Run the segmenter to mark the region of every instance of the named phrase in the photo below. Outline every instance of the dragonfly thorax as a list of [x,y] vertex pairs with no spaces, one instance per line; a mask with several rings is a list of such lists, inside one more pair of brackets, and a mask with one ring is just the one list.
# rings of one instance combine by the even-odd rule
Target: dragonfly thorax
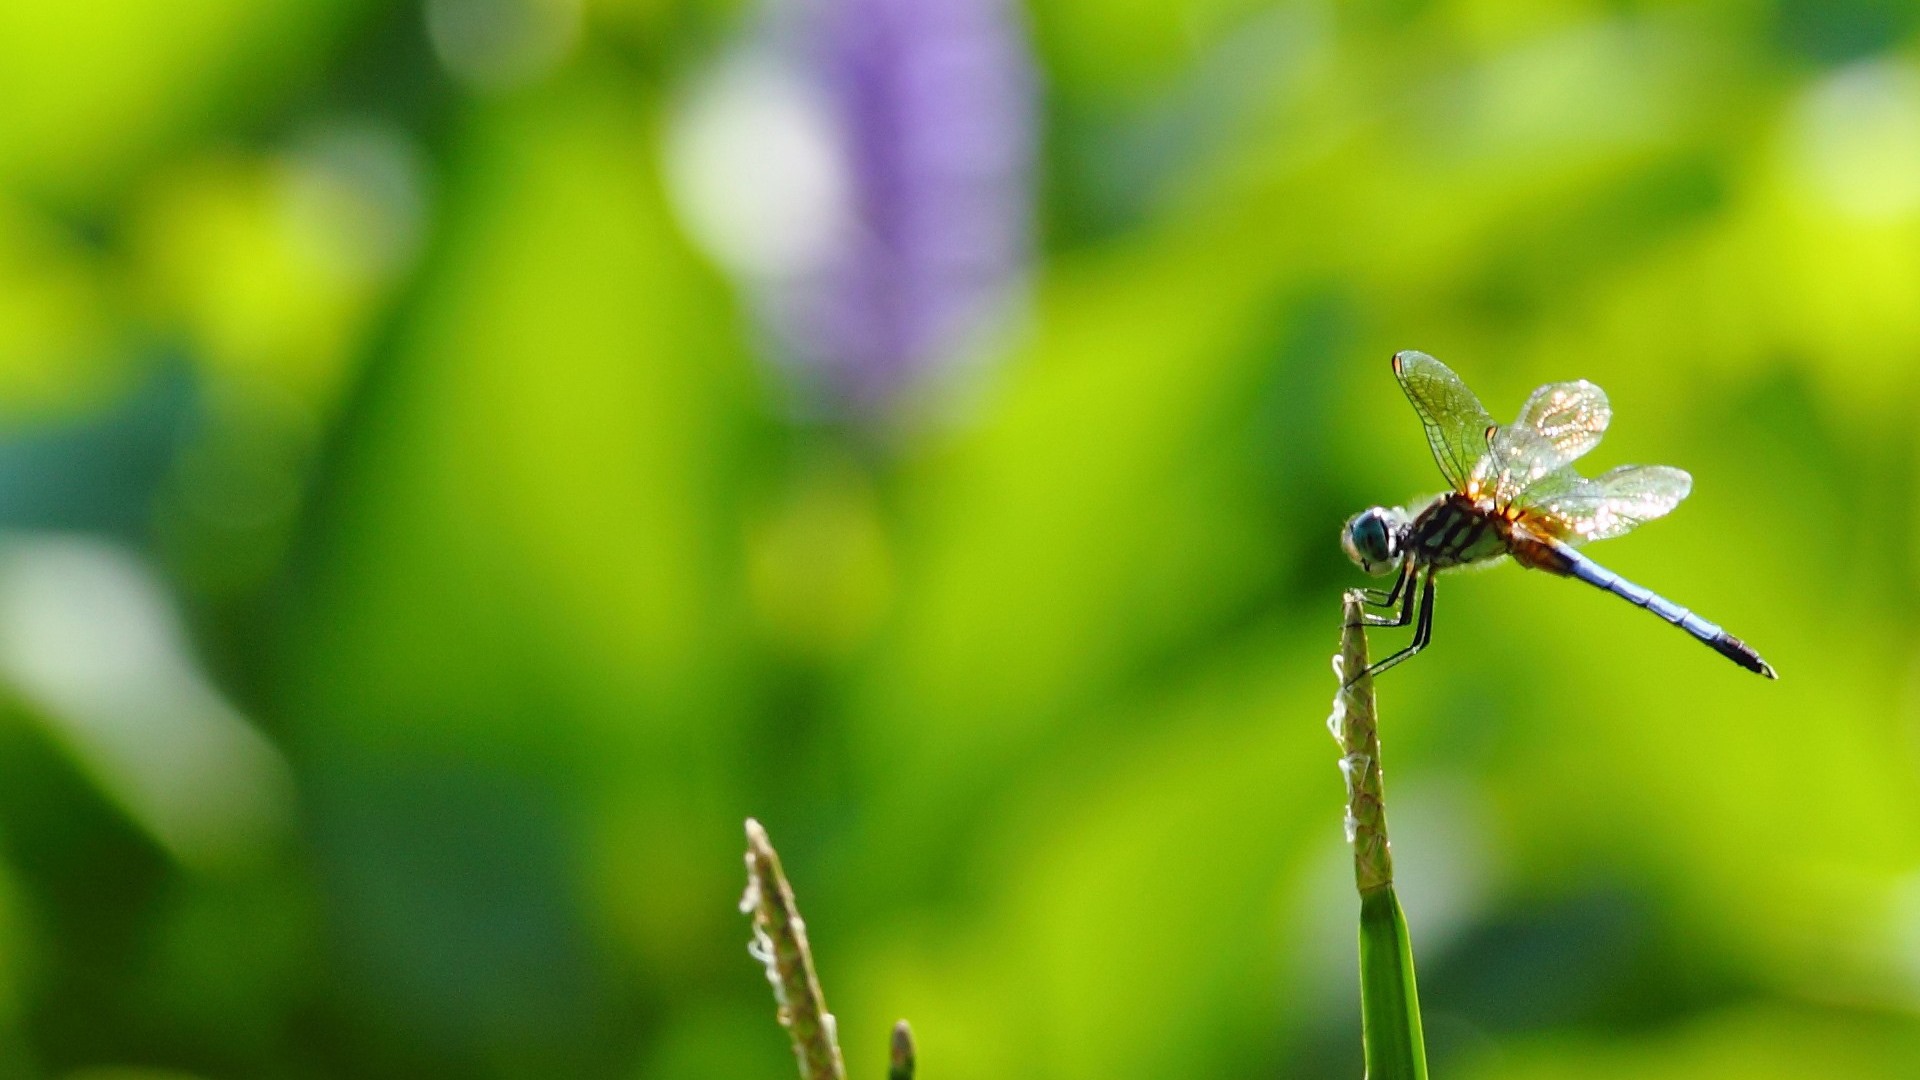
[[1511,553],[1513,544],[1519,535],[1513,517],[1484,499],[1475,499],[1464,493],[1443,494],[1414,516],[1399,541],[1404,557],[1423,565],[1443,569],[1487,561]]
[[1397,508],[1373,507],[1349,518],[1342,535],[1343,548],[1353,562],[1370,575],[1381,576],[1397,570],[1404,555],[1404,535],[1411,522],[1405,511]]

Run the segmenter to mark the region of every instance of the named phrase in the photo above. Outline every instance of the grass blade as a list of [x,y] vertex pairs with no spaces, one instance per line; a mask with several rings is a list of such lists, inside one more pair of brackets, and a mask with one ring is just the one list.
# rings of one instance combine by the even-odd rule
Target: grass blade
[[1367,1080],[1426,1080],[1427,1072],[1411,945],[1402,911],[1391,883],[1361,895],[1360,942],[1363,1035]]

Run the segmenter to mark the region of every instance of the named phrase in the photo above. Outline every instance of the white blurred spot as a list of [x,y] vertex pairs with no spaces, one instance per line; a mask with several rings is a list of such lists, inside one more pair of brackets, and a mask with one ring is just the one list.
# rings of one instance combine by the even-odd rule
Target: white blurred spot
[[339,262],[343,276],[389,280],[406,270],[420,246],[426,211],[425,171],[417,148],[401,130],[386,125],[354,122],[331,122],[307,131],[290,155],[283,193],[283,207],[293,233],[305,236],[335,235],[328,250],[314,252],[315,257]]
[[763,51],[748,50],[722,63],[692,88],[676,109],[667,134],[665,171],[671,197],[690,234],[715,260],[738,274],[767,279],[792,279],[818,269],[839,250],[852,221],[852,199],[843,148],[829,103],[794,68]]
[[1888,936],[1894,946],[1891,959],[1904,978],[1910,1001],[1920,1003],[1920,872],[1914,872],[1896,883],[1891,898],[1890,908],[1891,924]]
[[[1502,854],[1483,795],[1470,785],[1438,782],[1432,777],[1402,774],[1386,791],[1386,816],[1394,868],[1395,890],[1404,908],[1417,955],[1439,955],[1484,917],[1504,877]],[[1344,818],[1348,844],[1335,845],[1330,828],[1320,856],[1303,876],[1300,909],[1288,915],[1295,927],[1288,951],[1301,962],[1312,992],[1300,999],[1321,1016],[1338,1015],[1358,993],[1354,930],[1357,905],[1351,844],[1354,823],[1349,815]]]
[[1790,131],[1794,166],[1811,190],[1841,212],[1868,220],[1898,218],[1920,209],[1920,73],[1900,61],[1879,61],[1846,68],[1813,85],[1796,105]]
[[157,580],[126,551],[103,541],[73,538],[12,538],[0,545],[0,673],[37,709],[80,766],[141,826],[184,863],[203,869],[255,857],[287,830],[291,814],[293,785],[288,767],[277,751],[213,688],[188,653],[178,614]]
[[582,0],[426,0],[426,21],[431,43],[442,64],[457,78],[481,90],[504,90],[532,82],[560,65],[573,52],[581,33]]
[[1396,889],[1419,946],[1430,951],[1442,950],[1484,914],[1500,873],[1499,860],[1483,796],[1470,784],[1446,782],[1423,775],[1387,792],[1387,824],[1392,843]]

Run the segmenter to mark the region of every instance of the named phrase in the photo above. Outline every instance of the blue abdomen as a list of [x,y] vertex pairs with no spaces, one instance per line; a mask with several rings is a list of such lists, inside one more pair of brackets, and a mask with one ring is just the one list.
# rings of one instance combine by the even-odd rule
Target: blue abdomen
[[1756,652],[1739,639],[1727,633],[1722,627],[1694,614],[1690,610],[1624,578],[1565,545],[1556,545],[1556,551],[1565,561],[1570,575],[1616,595],[1652,612],[1749,670],[1774,678],[1775,672]]

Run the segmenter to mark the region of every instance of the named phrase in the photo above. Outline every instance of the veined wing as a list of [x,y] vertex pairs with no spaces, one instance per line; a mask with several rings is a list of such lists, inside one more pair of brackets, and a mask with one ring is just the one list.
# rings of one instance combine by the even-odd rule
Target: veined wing
[[1605,391],[1588,381],[1578,381],[1545,384],[1532,394],[1521,411],[1514,427],[1529,429],[1554,447],[1562,465],[1571,463],[1598,445],[1610,421],[1611,409]]
[[1522,511],[1522,520],[1535,531],[1575,544],[1615,537],[1668,513],[1690,494],[1691,476],[1683,470],[1666,466],[1621,466],[1593,479],[1581,477],[1570,468],[1563,468],[1529,486],[1512,504]]
[[1404,392],[1421,419],[1438,467],[1455,490],[1463,492],[1488,449],[1488,432],[1494,426],[1491,418],[1474,394],[1455,373],[1430,355],[1412,349],[1394,355],[1393,368]]
[[1535,391],[1524,405],[1516,422],[1492,435],[1487,456],[1477,464],[1467,490],[1476,497],[1486,497],[1501,505],[1512,504],[1533,485],[1556,473],[1598,445],[1612,413],[1604,391],[1590,382],[1580,381],[1546,384]]
[[1514,425],[1501,428],[1491,436],[1488,453],[1475,466],[1466,489],[1467,493],[1477,499],[1491,499],[1498,507],[1515,504],[1530,487],[1566,467],[1556,446],[1528,427]]

